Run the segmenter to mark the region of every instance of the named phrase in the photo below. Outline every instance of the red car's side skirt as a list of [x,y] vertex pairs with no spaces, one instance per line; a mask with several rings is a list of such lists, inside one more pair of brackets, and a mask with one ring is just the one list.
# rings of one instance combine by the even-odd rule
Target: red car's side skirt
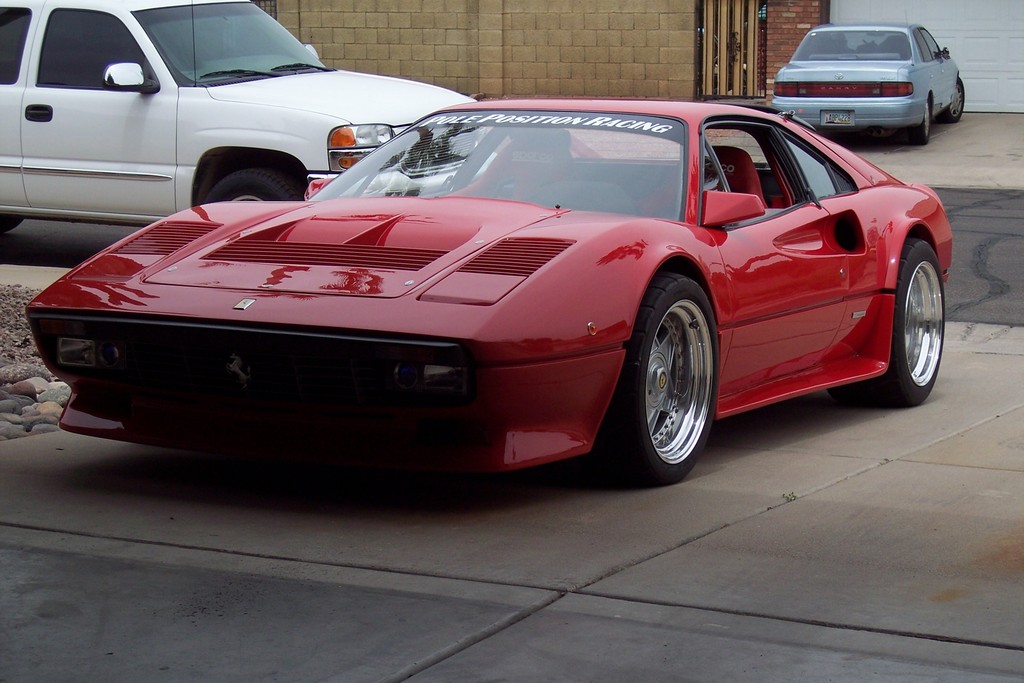
[[888,363],[874,358],[857,357],[852,359],[831,363],[797,375],[789,376],[720,399],[716,418],[722,418],[788,399],[826,389],[833,386],[864,380],[884,374]]
[[716,418],[722,418],[799,396],[841,385],[853,383],[882,375],[888,368],[893,330],[895,298],[891,292],[881,292],[873,295],[847,300],[847,321],[837,334],[831,348],[820,362],[806,369],[772,379],[727,395],[719,395]]

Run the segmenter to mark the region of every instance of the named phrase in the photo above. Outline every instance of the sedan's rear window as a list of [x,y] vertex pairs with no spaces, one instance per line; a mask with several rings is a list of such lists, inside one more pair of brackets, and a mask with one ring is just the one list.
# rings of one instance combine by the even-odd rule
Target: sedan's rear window
[[843,31],[830,30],[826,31],[813,31],[804,38],[794,55],[793,61],[835,61],[839,60],[860,61],[903,61],[911,59],[911,48],[908,36],[904,32],[877,30],[849,30]]

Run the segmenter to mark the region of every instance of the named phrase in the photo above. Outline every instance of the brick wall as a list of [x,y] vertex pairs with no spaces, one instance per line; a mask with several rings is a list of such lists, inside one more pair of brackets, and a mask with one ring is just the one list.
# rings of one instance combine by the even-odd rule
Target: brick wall
[[404,77],[434,83],[466,93],[478,93],[490,96],[560,96],[693,98],[695,91],[696,0],[647,0],[630,5],[619,0],[277,0],[277,19],[304,42],[313,44],[326,64],[339,68]]
[[829,0],[769,0],[767,10],[767,44],[766,57],[767,87],[770,94],[778,69],[786,63],[805,34],[815,26],[828,21]]

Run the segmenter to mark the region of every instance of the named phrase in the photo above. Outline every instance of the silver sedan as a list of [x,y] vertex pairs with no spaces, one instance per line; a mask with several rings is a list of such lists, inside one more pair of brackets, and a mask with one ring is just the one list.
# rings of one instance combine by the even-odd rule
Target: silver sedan
[[883,136],[900,129],[906,129],[911,143],[923,145],[929,141],[932,119],[950,123],[961,119],[964,106],[964,87],[956,64],[946,49],[942,49],[928,31],[920,25],[829,25],[817,26],[805,36],[789,62],[778,71],[772,103],[778,109],[790,111],[820,131],[863,131]]

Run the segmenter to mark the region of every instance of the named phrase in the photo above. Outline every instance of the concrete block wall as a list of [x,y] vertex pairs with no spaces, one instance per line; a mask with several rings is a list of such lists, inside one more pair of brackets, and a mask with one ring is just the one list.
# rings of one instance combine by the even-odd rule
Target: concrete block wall
[[696,25],[696,0],[649,0],[628,4],[617,0],[277,0],[277,19],[304,42],[313,44],[326,64],[339,68],[404,77],[445,86],[461,92],[492,97],[521,96],[653,97],[691,100],[695,95]]

